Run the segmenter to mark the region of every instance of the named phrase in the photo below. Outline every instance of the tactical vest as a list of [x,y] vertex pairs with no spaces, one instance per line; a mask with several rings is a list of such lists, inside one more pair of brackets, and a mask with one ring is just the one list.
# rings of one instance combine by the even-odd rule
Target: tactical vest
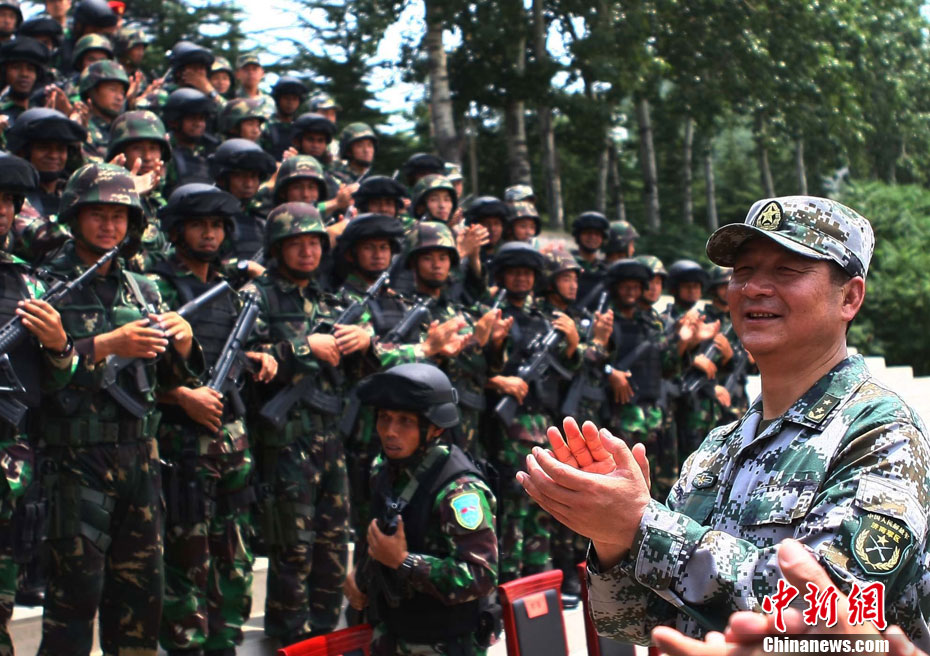
[[[397,608],[391,608],[380,593],[376,598],[378,616],[386,625],[390,633],[410,642],[427,644],[462,637],[474,632],[479,625],[480,601],[476,600],[448,606],[433,596],[414,591],[411,597],[405,597]],[[409,551],[444,558],[451,553],[426,553],[426,537],[431,521],[437,521],[431,514],[438,495],[447,484],[464,474],[483,480],[482,475],[468,456],[456,446],[451,446],[448,456],[440,457],[418,476],[416,491],[401,512]],[[385,466],[372,481],[372,508],[376,510],[378,520],[384,520],[390,502],[394,502],[389,475],[389,467]],[[384,568],[386,574],[391,575],[394,571]],[[380,568],[384,565],[371,563]]]
[[264,237],[265,221],[249,213],[241,212],[235,216],[235,223],[233,239],[233,248],[237,259],[251,259],[264,245]]
[[[381,293],[368,304],[369,310],[373,327],[376,333],[380,337],[386,335],[395,326],[401,322],[408,308],[398,297]],[[420,337],[417,333],[416,338]]]
[[176,187],[184,184],[197,182],[209,184],[213,184],[214,180],[210,173],[207,157],[195,154],[190,148],[184,147],[173,149],[171,162],[173,163],[177,176]]
[[[537,310],[532,310],[529,314],[510,304],[507,304],[502,313],[502,318],[515,317],[510,333],[513,344],[510,351],[513,355],[508,360],[504,367],[504,375],[516,375],[520,366],[528,361],[532,354],[528,347],[537,336],[543,336],[550,329],[550,324],[543,314]],[[521,412],[528,413],[552,408],[558,402],[557,398],[552,398],[552,388],[546,388],[544,380],[531,385],[528,393],[521,407]]]
[[271,146],[269,150],[270,154],[279,162],[282,160],[283,154],[292,144],[291,131],[292,133],[292,123],[284,123],[275,121],[268,126],[266,133]]
[[[8,354],[14,373],[25,389],[26,393],[15,393],[11,396],[31,408],[39,407],[40,398],[40,374],[41,358],[35,340],[30,334],[28,341]],[[18,302],[31,296],[22,275],[22,270],[18,265],[10,263],[1,263],[0,268],[0,325],[5,324],[16,316],[15,312]],[[9,382],[0,378],[0,385]]]
[[[640,402],[649,403],[657,401],[661,395],[662,371],[660,353],[653,343],[627,368],[631,373],[631,382],[635,390],[633,402]],[[615,363],[621,361],[627,354],[632,352],[639,344],[650,339],[651,335],[648,326],[634,315],[633,319],[628,319],[617,313],[615,316],[613,338],[616,348],[616,354]]]

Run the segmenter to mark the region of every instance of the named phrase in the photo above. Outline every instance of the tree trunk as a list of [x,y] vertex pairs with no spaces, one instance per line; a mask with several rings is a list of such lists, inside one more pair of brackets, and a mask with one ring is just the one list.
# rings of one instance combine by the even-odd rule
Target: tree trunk
[[709,139],[704,147],[703,156],[705,187],[707,210],[707,226],[709,231],[715,231],[719,226],[715,193],[715,181],[712,143]]
[[639,129],[640,153],[640,162],[642,170],[644,187],[643,191],[647,228],[652,231],[659,231],[661,224],[656,161],[649,101],[645,97],[637,99],[636,110]]
[[[547,104],[537,106],[537,114],[539,122],[542,160],[547,193],[550,224],[554,229],[564,230],[563,201],[560,174],[555,143],[555,135],[551,109]],[[537,63],[542,64],[548,61],[548,52],[546,48],[546,37],[547,27],[544,15],[544,0],[534,0],[533,5],[534,35],[534,46]]]
[[764,122],[761,115],[756,117],[755,135],[760,176],[763,192],[766,197],[774,197],[775,193],[771,170],[768,157],[767,142]]
[[610,142],[609,138],[605,137],[604,144],[598,161],[597,182],[595,205],[597,211],[606,215],[607,191],[608,176],[610,153]]
[[692,185],[692,161],[694,130],[694,121],[691,116],[687,116],[685,120],[684,139],[682,157],[683,155],[682,170],[682,217],[685,223],[689,225],[694,224],[694,219]]
[[466,114],[468,141],[468,154],[469,168],[470,192],[476,196],[479,195],[477,140],[477,127],[474,119],[470,111]]
[[796,138],[795,159],[796,169],[798,181],[798,193],[801,195],[808,195],[808,190],[804,157],[804,141],[803,137]]
[[[506,121],[506,133],[510,184],[532,184],[525,124],[525,103],[521,100],[510,99],[505,107]],[[526,40],[522,37],[517,39],[515,69],[521,77],[525,70]]]
[[617,146],[611,142],[610,153],[610,173],[613,184],[615,213],[616,219],[626,221],[625,199],[619,165],[619,154]]
[[447,67],[447,60],[442,41],[443,23],[440,10],[434,0],[426,0],[426,21],[427,29],[424,42],[428,58],[431,127],[438,155],[446,161],[460,163],[461,159],[459,140],[455,128]]

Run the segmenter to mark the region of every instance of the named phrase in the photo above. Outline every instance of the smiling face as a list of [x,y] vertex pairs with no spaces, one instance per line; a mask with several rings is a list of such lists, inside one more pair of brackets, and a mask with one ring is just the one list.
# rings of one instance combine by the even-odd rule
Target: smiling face
[[95,203],[81,206],[78,211],[77,222],[78,230],[83,239],[92,246],[102,250],[108,250],[120,244],[126,235],[128,227],[129,209],[126,205]]

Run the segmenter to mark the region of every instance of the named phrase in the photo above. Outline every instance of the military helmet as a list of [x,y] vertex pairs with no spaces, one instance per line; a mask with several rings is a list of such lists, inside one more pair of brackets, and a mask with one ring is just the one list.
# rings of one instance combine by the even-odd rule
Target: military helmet
[[551,288],[554,290],[555,280],[560,274],[571,271],[576,271],[579,275],[582,271],[581,267],[573,256],[563,250],[557,249],[545,255],[545,278]]
[[302,101],[308,93],[307,87],[298,78],[291,76],[281,76],[272,87],[271,92],[271,96],[277,100],[281,95],[288,94],[297,95]]
[[329,237],[323,224],[321,216],[316,207],[309,203],[289,202],[277,206],[268,215],[265,227],[265,253],[271,253],[273,246],[285,238],[305,234],[315,234],[319,236],[324,254],[329,250]]
[[452,183],[464,181],[461,165],[453,162],[447,162],[445,164],[443,173]]
[[400,249],[400,239],[404,233],[403,227],[397,219],[384,214],[366,213],[357,216],[351,220],[336,242],[336,246],[342,254],[349,251],[355,245],[362,240],[383,238],[389,241],[392,252],[397,253]]
[[267,180],[275,171],[277,166],[274,158],[255,143],[246,139],[235,138],[224,141],[208,159],[211,174],[214,179],[219,180],[233,171],[258,171],[261,180]]
[[320,92],[312,96],[309,103],[310,112],[317,112],[320,110],[331,110],[341,111],[342,107],[334,100],[332,96],[324,92]]
[[523,267],[533,269],[538,276],[544,273],[545,265],[544,256],[526,242],[509,242],[502,245],[494,256],[490,266],[495,275],[508,268]]
[[71,64],[74,69],[77,69],[79,63],[84,55],[90,51],[99,50],[105,53],[108,60],[114,58],[114,50],[111,42],[105,35],[93,33],[95,34],[88,34],[80,38],[76,43],[73,50]]
[[413,189],[413,208],[415,213],[419,215],[426,211],[425,207],[427,194],[437,190],[445,190],[449,192],[452,200],[452,212],[456,209],[458,200],[456,191],[453,185],[445,176],[437,174],[429,174],[418,180]]
[[214,56],[210,50],[186,40],[182,40],[175,44],[169,54],[169,61],[171,68],[175,73],[185,66],[192,64],[203,64],[209,72],[214,61]]
[[258,98],[233,98],[225,103],[218,116],[218,127],[221,132],[225,134],[231,134],[238,126],[240,122],[250,119],[259,119],[263,125],[267,119],[266,115],[262,112],[262,101]]
[[634,258],[649,268],[651,272],[651,277],[660,276],[664,279],[668,277],[668,273],[664,266],[663,262],[657,257],[653,255],[642,255]]
[[711,288],[723,284],[728,284],[732,276],[732,268],[728,267],[723,267],[719,265],[713,264],[708,271],[708,287]]
[[320,133],[325,135],[327,139],[327,143],[331,142],[336,131],[336,125],[321,115],[316,113],[304,113],[297,117],[291,125],[291,131],[292,139],[297,139],[303,134],[309,132]]
[[152,40],[143,28],[136,26],[124,26],[118,31],[114,40],[115,54],[120,57],[137,45],[142,45],[147,46]]
[[16,156],[0,152],[0,190],[14,195],[14,208],[16,213],[20,212],[24,204],[26,194],[38,189],[40,183],[39,176],[35,168],[26,160]]
[[638,233],[629,221],[621,220],[610,222],[610,231],[609,236],[602,249],[605,254],[621,252],[626,252],[630,243],[639,237]]
[[442,159],[435,155],[421,152],[410,156],[403,165],[401,170],[409,186],[416,184],[412,177],[418,174],[444,174],[444,163]]
[[536,207],[533,203],[526,201],[516,201],[509,204],[509,213],[506,218],[508,225],[512,225],[516,220],[528,218],[532,219],[535,225],[535,234],[539,234],[541,227],[540,219],[538,211]]
[[215,106],[208,96],[200,91],[192,88],[180,88],[173,91],[167,99],[162,109],[162,113],[165,123],[171,125],[181,120],[184,116],[201,114],[209,116],[213,113]]
[[16,24],[17,32],[23,23],[23,16],[19,0],[2,0],[0,3],[0,8],[8,8],[14,11],[17,16]]
[[592,229],[601,231],[606,242],[609,237],[610,227],[610,223],[602,213],[593,211],[583,213],[576,218],[572,225],[572,234],[576,239],[583,230]]
[[322,166],[314,157],[307,155],[296,155],[284,160],[278,170],[273,191],[274,204],[285,202],[284,196],[287,185],[294,180],[307,179],[315,181],[319,190],[319,201],[328,200],[329,194]]
[[415,412],[422,415],[435,426],[442,428],[450,428],[459,424],[458,399],[457,392],[444,372],[432,364],[418,363],[410,363],[395,366],[385,371],[368,376],[359,383],[357,389],[358,397],[363,404],[385,409]]
[[6,133],[7,145],[10,152],[17,154],[25,153],[31,142],[38,141],[45,141],[62,142],[72,145],[77,145],[85,142],[87,138],[87,130],[77,122],[72,120],[57,110],[49,108],[31,108],[20,114]]
[[509,219],[511,210],[508,204],[496,197],[492,196],[479,196],[471,201],[464,213],[465,221],[467,225],[478,223],[483,219],[489,217],[498,217],[502,222],[506,223]]
[[510,203],[527,200],[528,201],[535,201],[535,193],[530,185],[523,184],[519,184],[505,188],[504,197],[505,202]]
[[606,279],[609,285],[613,285],[624,280],[635,280],[640,282],[644,285],[648,284],[653,276],[650,268],[635,258],[626,258],[615,261],[608,269],[606,275]]
[[229,60],[224,57],[216,56],[210,67],[209,72],[211,74],[219,72],[227,72],[232,80],[234,76],[234,70]]
[[406,245],[405,266],[411,267],[417,254],[427,251],[439,249],[449,251],[453,267],[459,264],[459,256],[454,235],[449,227],[444,223],[436,221],[420,221],[409,229],[406,238]]
[[147,110],[136,110],[123,113],[116,117],[111,124],[109,142],[105,160],[110,161],[128,144],[137,141],[147,140],[157,142],[161,148],[162,154],[161,158],[163,163],[169,161],[171,157],[171,148],[168,141],[164,124],[156,114]]
[[97,86],[103,82],[114,81],[123,84],[127,91],[130,84],[125,70],[120,63],[114,60],[101,60],[93,63],[86,67],[82,72],[79,79],[79,89],[81,100],[87,100],[91,91]]
[[0,65],[13,62],[25,62],[36,66],[38,70],[37,84],[40,84],[49,64],[50,54],[46,46],[37,40],[27,36],[19,36],[0,45]]
[[375,198],[394,198],[398,211],[404,207],[403,199],[408,197],[406,188],[394,179],[386,176],[371,176],[365,178],[360,184],[358,189],[352,195],[356,205],[363,212],[367,211],[369,201]]
[[107,28],[113,27],[117,25],[119,19],[118,15],[114,12],[106,0],[80,0],[76,5],[73,16],[73,21],[75,25],[79,25]]
[[699,282],[702,286],[706,286],[709,278],[707,274],[699,264],[693,260],[681,259],[673,263],[668,269],[669,282],[670,288],[673,292],[677,291],[678,285],[682,282]]
[[40,37],[46,37],[52,40],[56,48],[60,47],[63,36],[63,30],[59,22],[44,13],[24,21],[16,32],[20,36],[25,36],[36,39]]
[[189,183],[177,187],[168,198],[167,204],[158,211],[161,230],[167,234],[175,227],[190,219],[215,216],[223,219],[226,229],[227,239],[232,236],[234,228],[234,217],[241,209],[239,201],[229,193],[214,186],[202,183]]
[[372,127],[365,123],[359,122],[355,122],[348,125],[344,128],[340,136],[339,149],[339,156],[343,159],[348,159],[350,154],[349,147],[356,142],[365,139],[372,139],[376,150],[378,143],[378,138]]
[[129,207],[129,224],[128,235],[133,242],[140,239],[146,223],[140,199],[135,187],[134,181],[128,170],[120,166],[101,162],[86,164],[75,171],[67,181],[61,199],[59,218],[61,222],[71,227],[73,231],[80,207],[91,204],[110,204],[123,205]]

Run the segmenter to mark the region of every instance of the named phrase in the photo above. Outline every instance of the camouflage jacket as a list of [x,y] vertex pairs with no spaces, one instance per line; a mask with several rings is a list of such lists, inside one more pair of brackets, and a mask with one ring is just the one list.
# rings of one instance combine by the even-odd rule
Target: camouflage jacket
[[885,610],[888,624],[896,623],[924,650],[930,642],[926,618],[930,580],[926,509],[930,504],[930,445],[925,427],[912,408],[870,375],[862,357],[852,355],[832,369],[782,415],[764,426],[760,398],[740,421],[714,429],[687,461],[666,503],[649,502],[626,559],[602,573],[593,549],[588,559],[591,611],[600,633],[646,645],[652,627],[668,623],[690,636],[703,636],[711,627],[721,631],[733,611],[760,610],[763,598],[776,592],[780,576],[776,545],[785,538],[796,538],[812,549],[846,595],[853,583],[880,581],[885,587]]
[[370,168],[360,175],[351,169],[346,161],[342,160],[335,160],[324,170],[342,185],[354,183],[359,181],[361,177],[371,170]]
[[[142,96],[138,98],[133,109],[140,110],[150,110],[162,117],[162,108],[172,92],[181,87],[173,82],[169,82],[154,90],[150,90]],[[225,103],[225,99],[218,94],[213,100],[214,106],[214,115],[218,114]]]
[[[266,120],[270,119],[277,113],[277,108],[273,96],[260,91],[256,97],[261,101],[261,113],[265,116]],[[247,98],[243,90],[240,89],[236,92],[235,97],[240,98]]]
[[83,145],[82,150],[86,161],[95,161],[99,162],[104,161],[110,139],[110,121],[94,114],[91,114],[88,121],[87,130],[88,133],[87,140]]

